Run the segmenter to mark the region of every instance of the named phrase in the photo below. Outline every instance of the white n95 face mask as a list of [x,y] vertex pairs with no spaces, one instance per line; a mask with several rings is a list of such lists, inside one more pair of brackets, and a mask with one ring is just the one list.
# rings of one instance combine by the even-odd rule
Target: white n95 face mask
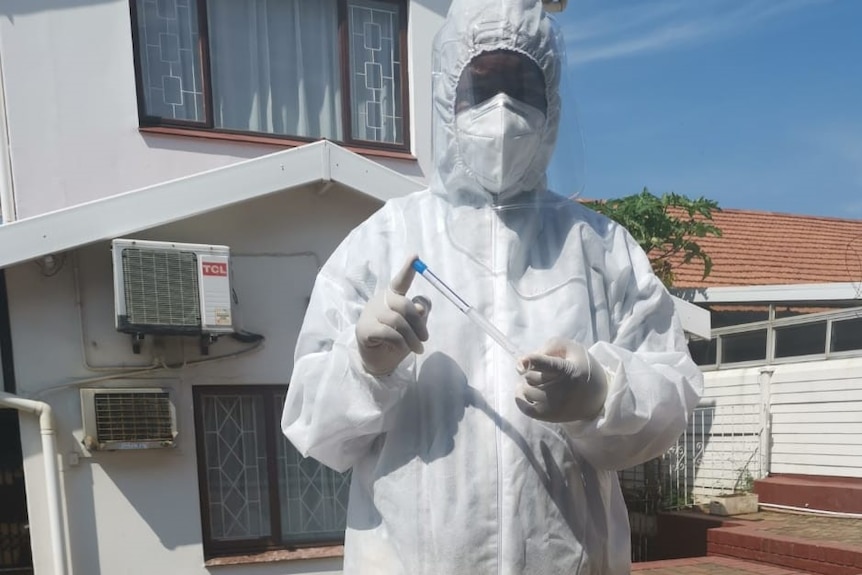
[[494,195],[523,191],[517,188],[534,158],[540,143],[545,122],[545,115],[541,110],[512,98],[503,92],[477,106],[458,113],[455,118],[457,143],[462,161],[481,186]]

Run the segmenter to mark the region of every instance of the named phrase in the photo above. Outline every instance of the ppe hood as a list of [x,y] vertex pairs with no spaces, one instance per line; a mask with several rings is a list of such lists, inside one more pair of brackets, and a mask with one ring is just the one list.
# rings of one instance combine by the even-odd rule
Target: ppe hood
[[[431,191],[446,195],[453,204],[502,209],[569,199],[580,192],[582,154],[556,148],[562,117],[561,86],[565,71],[565,45],[557,23],[543,8],[540,0],[453,0],[448,15],[434,42],[433,85],[433,143],[435,170]],[[548,189],[548,169],[554,156],[560,157],[567,169],[565,188]],[[567,142],[580,143],[580,131],[575,122],[566,122]],[[513,105],[501,105],[499,110],[488,110],[502,93]]]

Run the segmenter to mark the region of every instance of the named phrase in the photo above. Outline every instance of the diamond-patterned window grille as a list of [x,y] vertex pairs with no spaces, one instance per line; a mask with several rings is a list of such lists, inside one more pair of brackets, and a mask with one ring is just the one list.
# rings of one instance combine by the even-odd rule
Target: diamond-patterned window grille
[[266,467],[265,435],[263,417],[263,397],[237,394],[229,395],[212,394],[203,397],[204,425],[204,441],[211,535],[216,540],[252,539],[270,535],[269,518],[269,496]]
[[[338,473],[309,458],[304,458],[283,435],[279,440],[280,446],[278,455],[279,491],[283,497],[281,509],[282,534],[286,538],[297,537],[320,540],[330,540],[342,537],[345,528],[350,478],[350,473]],[[284,398],[283,394],[276,403],[277,417],[280,417]]]
[[236,552],[237,546],[252,551],[300,545],[337,544],[343,542],[350,480],[350,473],[338,473],[309,458],[304,458],[280,432],[279,425],[285,392],[281,386],[241,386],[195,388],[195,403],[201,458],[199,465],[206,554],[210,556]]
[[399,25],[401,7],[397,4],[375,0],[350,0],[348,4],[350,44],[351,98],[353,112],[352,123],[352,134],[355,139],[392,143],[404,143],[403,134],[400,128],[403,124],[401,93],[401,73]]
[[408,0],[152,0],[130,0],[140,121],[142,126],[260,135],[275,139],[328,139],[353,145],[407,151],[409,146],[406,43]]
[[141,77],[139,82],[145,105],[145,115],[200,123],[205,120],[202,78],[202,63],[198,47],[199,38],[197,1],[191,0],[138,0],[135,4],[137,50]]

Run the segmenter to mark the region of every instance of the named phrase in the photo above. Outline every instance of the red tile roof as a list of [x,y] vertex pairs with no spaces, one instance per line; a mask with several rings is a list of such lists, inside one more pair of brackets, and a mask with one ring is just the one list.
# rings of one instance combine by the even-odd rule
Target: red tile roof
[[683,266],[675,266],[674,288],[683,288],[808,283],[862,282],[862,220],[817,217],[731,209],[726,209],[713,215],[713,221],[723,232],[722,238],[709,237],[696,240],[713,261],[713,270],[706,279],[702,279],[703,267],[697,260]]

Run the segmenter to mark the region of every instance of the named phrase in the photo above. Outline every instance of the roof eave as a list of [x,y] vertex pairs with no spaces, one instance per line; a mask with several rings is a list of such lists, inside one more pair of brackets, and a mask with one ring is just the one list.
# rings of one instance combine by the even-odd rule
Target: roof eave
[[687,333],[692,334],[704,339],[709,339],[711,335],[711,315],[709,311],[685,300],[672,295],[674,302],[674,306],[680,320],[683,330]]
[[335,181],[382,202],[421,189],[421,183],[327,141],[321,141],[120,194],[14,222],[0,226],[0,269],[54,253],[58,253],[99,241],[112,239],[185,219],[275,193],[321,181]]
[[673,290],[675,294],[683,300],[695,303],[707,303],[711,304],[726,303],[769,303],[792,302],[821,302],[862,300],[862,282],[836,282],[834,283],[799,284],[764,285],[750,286],[736,286],[701,288],[683,288]]

